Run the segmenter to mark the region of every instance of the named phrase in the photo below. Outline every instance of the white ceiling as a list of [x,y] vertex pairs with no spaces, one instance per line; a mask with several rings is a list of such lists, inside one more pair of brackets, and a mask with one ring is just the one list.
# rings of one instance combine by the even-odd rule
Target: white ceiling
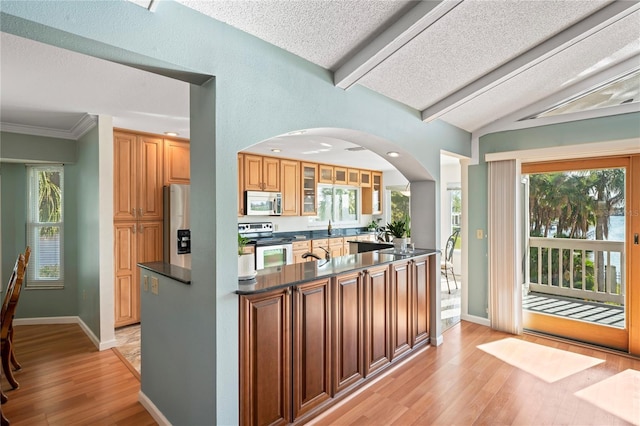
[[[335,85],[346,90],[358,83],[420,111],[424,120],[441,119],[473,133],[506,121],[513,122],[531,116],[640,66],[640,5],[637,1],[581,0],[534,1],[530,0],[448,0],[437,2],[350,0],[346,1],[226,0],[207,1],[177,0],[184,5],[255,36],[334,72]],[[176,131],[189,138],[188,84],[3,33],[1,33],[0,94],[0,122],[1,130],[75,138],[86,129],[87,114],[107,114],[113,116],[115,126],[157,133]],[[286,138],[295,138],[307,144],[287,144],[300,147],[300,152],[276,153],[281,156],[311,155],[310,161],[351,161],[343,149],[354,146],[355,140],[335,131],[282,136],[252,147],[252,151],[268,153]],[[375,162],[381,158],[365,151],[356,153],[354,161]],[[624,107],[639,111],[636,87],[634,103]],[[379,169],[392,167],[382,159]],[[162,8],[162,2],[155,2],[155,9]]]

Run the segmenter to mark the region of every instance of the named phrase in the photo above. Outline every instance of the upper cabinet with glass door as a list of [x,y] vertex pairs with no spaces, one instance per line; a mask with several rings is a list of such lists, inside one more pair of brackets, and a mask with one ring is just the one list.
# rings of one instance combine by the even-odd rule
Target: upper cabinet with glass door
[[347,167],[334,166],[321,164],[319,166],[319,176],[318,181],[319,183],[334,184],[340,184],[347,185]]
[[302,204],[301,215],[306,216],[314,216],[317,212],[316,208],[317,194],[318,164],[302,162],[301,164],[302,192],[302,198],[301,196]]
[[382,193],[383,189],[382,174],[381,172],[370,172],[371,183],[368,187],[361,184],[362,194],[362,214],[382,214],[383,205],[382,200],[383,195]]

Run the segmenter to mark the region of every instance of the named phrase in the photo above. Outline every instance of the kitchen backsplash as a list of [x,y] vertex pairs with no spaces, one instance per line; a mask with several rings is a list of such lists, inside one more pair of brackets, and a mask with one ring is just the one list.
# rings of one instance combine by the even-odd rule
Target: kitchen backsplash
[[[305,216],[262,216],[256,217],[246,216],[238,217],[238,223],[267,222],[272,222],[274,225],[274,232],[287,232],[304,231],[327,230],[327,223],[321,224],[313,222],[311,217]],[[372,220],[379,216],[370,215],[361,215],[359,221],[346,224],[336,224],[332,222],[332,228],[337,231],[342,228],[365,228],[370,224]]]

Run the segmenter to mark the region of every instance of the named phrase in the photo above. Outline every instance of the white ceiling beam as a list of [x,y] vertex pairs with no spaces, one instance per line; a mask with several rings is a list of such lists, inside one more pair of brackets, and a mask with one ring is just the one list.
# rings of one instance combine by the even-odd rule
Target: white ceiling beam
[[597,32],[609,25],[640,9],[640,3],[633,1],[617,1],[608,5],[579,22],[564,30],[553,37],[543,42],[517,57],[481,77],[423,110],[421,114],[423,121],[429,122],[439,118],[450,111],[485,92],[489,91],[503,82]]
[[463,1],[461,0],[443,0],[439,2],[431,2],[421,1],[387,29],[354,55],[334,72],[334,84],[345,90],[354,84],[395,52],[449,12]]

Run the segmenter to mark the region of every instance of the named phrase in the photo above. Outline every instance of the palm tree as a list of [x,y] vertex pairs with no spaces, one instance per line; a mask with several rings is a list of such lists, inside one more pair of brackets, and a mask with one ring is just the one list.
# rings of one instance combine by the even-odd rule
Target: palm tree
[[[602,240],[608,238],[611,212],[624,201],[624,169],[605,169],[592,171],[590,174],[591,187],[596,205],[596,221],[595,234],[596,240]],[[598,273],[597,279],[598,291],[604,291],[606,283],[605,279],[604,256],[602,252],[598,252],[596,260],[596,264]]]

